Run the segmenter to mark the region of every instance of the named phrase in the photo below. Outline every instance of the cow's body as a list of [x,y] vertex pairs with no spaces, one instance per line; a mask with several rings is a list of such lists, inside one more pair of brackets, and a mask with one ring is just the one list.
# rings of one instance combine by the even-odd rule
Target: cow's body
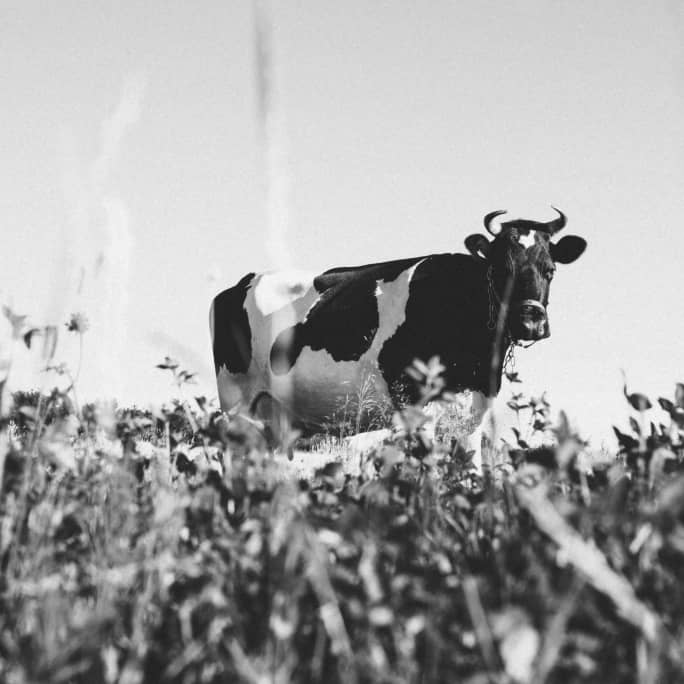
[[[484,236],[470,236],[466,242],[471,254],[440,254],[347,268],[336,268],[317,275],[303,272],[250,274],[214,299],[211,316],[214,359],[221,405],[225,411],[238,407],[257,413],[258,403],[265,395],[286,409],[294,425],[313,433],[345,420],[360,428],[370,427],[384,408],[416,399],[416,389],[405,373],[415,358],[427,361],[437,355],[443,365],[446,389],[455,392],[471,389],[476,420],[485,412],[486,399],[499,391],[505,349],[514,339],[540,339],[549,335],[546,308],[554,258],[566,264],[578,257],[586,244],[579,238],[565,238],[554,246],[548,239],[554,224],[510,222],[504,244],[501,237],[489,244]],[[494,267],[501,260],[501,270]]]
[[[362,428],[377,419],[377,413],[364,407],[378,408],[414,398],[412,385],[406,382],[404,371],[416,357],[426,360],[438,355],[446,368],[447,387],[455,391],[469,389],[488,394],[489,364],[494,337],[488,318],[486,270],[473,256],[444,254],[346,269],[335,269],[319,275],[298,272],[249,275],[236,286],[218,295],[212,307],[214,353],[221,407],[230,408],[240,404],[247,410],[264,391],[286,404],[297,424],[315,432],[339,420],[361,418]],[[449,291],[450,297],[434,295]]]

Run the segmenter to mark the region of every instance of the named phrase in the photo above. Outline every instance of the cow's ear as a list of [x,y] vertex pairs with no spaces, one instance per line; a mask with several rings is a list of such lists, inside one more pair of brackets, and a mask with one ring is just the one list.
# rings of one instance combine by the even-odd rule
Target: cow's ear
[[585,250],[587,245],[585,240],[577,236],[568,235],[564,237],[556,243],[550,243],[551,257],[555,262],[563,264],[568,264],[573,262],[580,257]]
[[491,244],[485,236],[481,234],[471,234],[465,240],[465,245],[469,252],[475,256],[480,256],[486,259],[489,254]]

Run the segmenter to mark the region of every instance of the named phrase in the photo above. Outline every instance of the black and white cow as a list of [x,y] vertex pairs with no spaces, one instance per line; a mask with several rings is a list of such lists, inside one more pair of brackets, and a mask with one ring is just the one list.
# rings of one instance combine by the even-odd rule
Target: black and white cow
[[499,393],[505,349],[513,342],[544,339],[550,334],[547,310],[550,285],[557,263],[570,264],[584,252],[586,241],[569,235],[554,243],[550,238],[566,224],[566,217],[557,209],[558,217],[546,223],[525,219],[496,221],[506,211],[491,212],[483,221],[493,240],[481,234],[470,235],[464,242],[470,254],[444,253],[351,267],[335,268],[320,274],[301,272],[250,273],[214,299],[210,314],[215,366],[221,407],[226,411],[238,406],[251,411],[265,394],[286,408],[294,424],[309,432],[321,431],[340,417],[340,411],[363,392],[398,403],[412,399],[412,385],[405,372],[415,358],[426,361],[437,355],[444,366],[446,389],[457,392],[471,389],[476,422],[481,419],[489,398]]

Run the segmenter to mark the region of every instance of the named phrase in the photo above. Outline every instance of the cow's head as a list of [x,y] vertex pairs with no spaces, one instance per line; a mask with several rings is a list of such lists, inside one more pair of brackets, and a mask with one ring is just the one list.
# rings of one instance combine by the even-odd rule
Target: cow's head
[[516,340],[540,340],[550,335],[547,313],[550,286],[557,263],[565,264],[573,263],[586,249],[586,240],[576,236],[565,236],[557,242],[552,242],[552,237],[566,225],[566,218],[562,212],[554,208],[559,217],[545,223],[526,219],[507,220],[495,223],[495,219],[507,211],[497,211],[487,214],[484,219],[484,226],[495,239],[491,240],[481,234],[473,234],[466,238],[465,245],[472,254],[485,260],[488,264],[489,297],[494,308],[504,307],[507,329],[511,337]]

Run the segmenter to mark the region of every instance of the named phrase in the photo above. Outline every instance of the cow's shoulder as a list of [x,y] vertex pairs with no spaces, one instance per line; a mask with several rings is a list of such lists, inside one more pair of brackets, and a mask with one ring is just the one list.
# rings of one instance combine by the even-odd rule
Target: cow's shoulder
[[455,253],[442,253],[428,256],[417,263],[409,283],[409,294],[406,310],[406,320],[402,327],[406,330],[412,328],[416,337],[423,337],[423,331],[429,327],[437,338],[443,337],[445,330],[451,331],[452,326],[462,327],[478,318],[475,313],[487,309],[486,264],[483,260],[467,255]]
[[467,286],[479,286],[485,267],[483,260],[469,255],[457,253],[440,253],[426,256],[418,263],[411,282],[414,291],[424,285],[444,283],[458,283]]
[[236,285],[221,292],[214,298],[210,317],[213,345],[213,352],[216,373],[224,366],[230,373],[243,373],[248,370],[251,359],[251,334],[248,314],[245,305],[246,296],[256,276],[256,273],[249,273],[240,280]]
[[484,261],[468,255],[447,253],[428,256],[417,265],[410,281],[404,320],[394,335],[384,343],[378,357],[381,372],[391,391],[402,392],[408,391],[407,397],[414,399],[413,386],[406,377],[405,370],[415,358],[426,361],[437,355],[447,368],[446,379],[450,389],[479,388],[473,376],[480,370],[477,364],[483,348],[488,348],[487,337],[488,293],[486,287],[486,265]]

